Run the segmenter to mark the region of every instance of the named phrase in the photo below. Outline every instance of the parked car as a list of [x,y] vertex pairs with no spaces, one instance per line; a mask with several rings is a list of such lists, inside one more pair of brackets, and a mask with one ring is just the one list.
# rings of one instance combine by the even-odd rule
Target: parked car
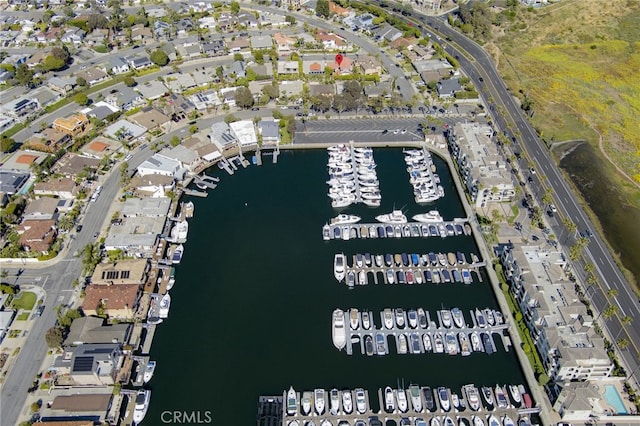
[[43,305],[39,305],[41,306],[38,306],[34,314],[34,317],[40,317],[42,314],[45,308],[45,306]]

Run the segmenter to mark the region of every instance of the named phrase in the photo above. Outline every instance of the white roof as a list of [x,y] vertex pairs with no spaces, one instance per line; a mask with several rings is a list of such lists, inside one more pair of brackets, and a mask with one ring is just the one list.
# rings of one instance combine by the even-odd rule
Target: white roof
[[250,120],[243,120],[230,123],[230,127],[235,136],[238,140],[241,145],[248,145],[257,144],[257,137],[254,126],[253,122]]

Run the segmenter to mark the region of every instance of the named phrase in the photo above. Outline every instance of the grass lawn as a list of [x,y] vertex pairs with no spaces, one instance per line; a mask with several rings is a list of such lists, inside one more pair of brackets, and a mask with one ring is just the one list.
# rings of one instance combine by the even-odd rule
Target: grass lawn
[[35,304],[37,297],[35,293],[26,291],[21,291],[16,298],[12,301],[12,308],[17,309],[31,310]]
[[31,312],[24,312],[22,313],[16,317],[16,320],[20,321],[24,321],[28,320],[30,313]]

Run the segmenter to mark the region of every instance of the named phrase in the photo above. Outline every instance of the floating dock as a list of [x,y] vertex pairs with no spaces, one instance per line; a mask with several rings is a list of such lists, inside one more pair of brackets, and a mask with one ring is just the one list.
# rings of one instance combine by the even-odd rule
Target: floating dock
[[204,198],[208,196],[208,193],[205,191],[199,191],[185,188],[183,191],[185,195],[195,196]]
[[324,241],[333,240],[367,239],[386,238],[415,238],[438,237],[444,238],[454,236],[466,236],[471,235],[471,228],[467,218],[459,218],[449,221],[434,223],[410,222],[403,224],[367,223],[361,224],[324,224],[322,231]]
[[[287,411],[287,404],[283,404],[281,414],[282,426],[305,425],[312,420],[316,426],[323,426],[326,419],[332,426],[348,425],[353,426],[359,421],[364,425],[372,425],[371,419],[377,418],[383,424],[389,420],[394,420],[398,424],[417,424],[417,420],[423,420],[430,425],[431,419],[436,418],[443,424],[446,417],[450,417],[456,425],[460,424],[458,420],[465,419],[469,425],[473,425],[473,417],[479,417],[486,424],[490,416],[494,416],[501,425],[506,415],[518,425],[521,419],[526,425],[530,415],[541,412],[539,407],[526,408],[522,403],[525,393],[520,394],[521,403],[513,402],[508,390],[505,391],[507,400],[507,408],[498,408],[488,404],[483,396],[479,396],[479,406],[477,410],[473,410],[467,398],[466,387],[455,393],[458,398],[459,403],[456,408],[449,398],[449,409],[445,411],[438,397],[437,388],[423,387],[415,385],[413,390],[418,389],[419,393],[414,403],[409,389],[392,389],[394,405],[392,409],[386,410],[384,389],[377,389],[377,406],[381,408],[376,412],[372,407],[369,391],[364,390],[365,396],[364,404],[356,405],[356,391],[348,389],[338,390],[338,404],[332,412],[330,398],[330,392],[325,389],[325,409],[318,413],[312,400],[309,413],[303,413],[301,405],[302,392],[296,392],[296,411],[289,415]],[[351,410],[347,412],[343,403],[343,395],[346,391],[351,394],[352,405]],[[401,410],[396,403],[398,392],[404,392],[406,399],[406,406]],[[432,408],[427,410],[425,395],[429,395],[433,402]],[[279,399],[286,401],[286,390]],[[490,391],[495,402],[494,385]],[[258,414],[259,425],[267,423],[260,423],[260,419],[265,416]],[[401,423],[401,419],[407,419],[410,423]],[[265,398],[276,398],[274,397],[260,397],[260,402]],[[477,389],[479,395],[482,395],[481,389]],[[449,395],[454,393],[447,389]],[[523,386],[517,387],[524,390]]]

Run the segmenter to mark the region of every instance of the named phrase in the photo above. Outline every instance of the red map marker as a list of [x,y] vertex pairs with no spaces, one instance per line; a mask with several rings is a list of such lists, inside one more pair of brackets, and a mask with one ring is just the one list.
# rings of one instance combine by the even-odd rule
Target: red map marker
[[342,54],[338,54],[335,56],[335,60],[339,67],[340,67],[341,64],[344,58]]

